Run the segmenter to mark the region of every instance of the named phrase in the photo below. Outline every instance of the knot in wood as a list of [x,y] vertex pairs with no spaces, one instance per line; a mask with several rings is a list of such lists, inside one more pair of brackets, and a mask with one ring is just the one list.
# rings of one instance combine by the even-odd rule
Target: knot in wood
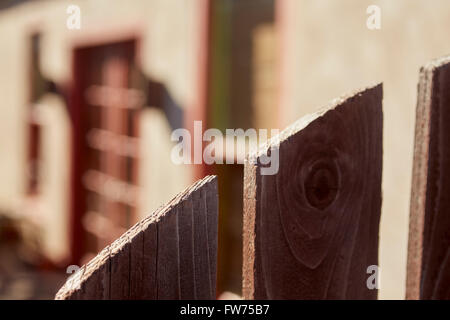
[[305,180],[304,181],[304,187],[306,198],[310,205],[315,208],[322,210],[331,205],[337,196],[339,184],[339,178],[338,169],[334,161],[320,161],[314,163],[310,168]]

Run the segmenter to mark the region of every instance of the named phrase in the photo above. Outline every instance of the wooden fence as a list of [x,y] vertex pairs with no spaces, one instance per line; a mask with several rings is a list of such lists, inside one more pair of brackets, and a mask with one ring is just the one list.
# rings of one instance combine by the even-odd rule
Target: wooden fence
[[[243,299],[377,299],[377,290],[367,286],[368,266],[378,266],[379,227],[381,208],[382,142],[383,135],[382,85],[376,85],[335,100],[327,108],[298,120],[247,158],[244,168]],[[215,299],[215,289],[217,250],[218,194],[216,177],[208,176],[193,185],[121,236],[69,279],[56,295],[56,299]],[[447,125],[450,121],[450,57],[430,63],[421,70],[417,110],[406,295],[407,299],[450,299],[450,143],[450,130]],[[279,152],[279,171],[273,175],[264,175],[264,155],[271,152]]]

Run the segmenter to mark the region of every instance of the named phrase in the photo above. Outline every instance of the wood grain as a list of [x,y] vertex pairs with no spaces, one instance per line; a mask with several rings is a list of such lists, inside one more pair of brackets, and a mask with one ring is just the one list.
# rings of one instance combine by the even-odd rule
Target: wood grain
[[[378,237],[381,203],[382,143],[383,118],[382,111],[382,84],[334,100],[328,107],[317,113],[300,119],[246,159],[244,174],[244,237],[243,294],[245,299],[377,299],[377,289],[369,290],[365,282],[370,275],[366,273],[368,265],[378,265]],[[279,152],[279,172],[273,175],[261,175],[261,156],[271,149]]]
[[421,68],[418,89],[418,98],[417,102],[414,157],[410,212],[406,295],[406,299],[450,299],[450,143],[450,56],[433,61]]
[[215,288],[215,280],[217,249],[217,232],[218,210],[217,177],[208,176],[198,181],[178,195],[168,203],[131,228],[118,239],[104,249],[93,259],[68,279],[56,295],[55,299],[160,299],[214,299],[216,295]]

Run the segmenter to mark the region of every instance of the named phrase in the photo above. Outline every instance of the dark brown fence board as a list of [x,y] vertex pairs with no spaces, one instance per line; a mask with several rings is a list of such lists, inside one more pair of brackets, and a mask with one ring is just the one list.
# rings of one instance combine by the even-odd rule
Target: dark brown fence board
[[150,299],[152,300],[157,299],[157,260],[158,240],[157,224],[149,224],[147,231],[143,234],[144,240],[144,244],[143,277],[144,281],[147,285],[141,289],[143,292],[140,299]]
[[85,297],[96,297],[92,299],[110,299],[111,295],[110,294],[110,271],[109,248],[106,250],[102,250],[101,255],[102,259],[97,260],[99,263],[92,273],[91,278],[92,284],[87,284],[85,281],[82,285],[82,291],[80,292],[79,299],[83,299]]
[[[130,299],[134,300],[139,299],[144,299],[143,297],[146,291],[142,285],[144,278],[144,273],[147,266],[149,269],[152,262],[150,259],[146,264],[144,253],[144,231],[136,235],[133,241],[131,241],[131,248],[130,265],[134,266],[130,269],[130,281],[129,285],[130,289]],[[153,255],[155,263],[156,261],[156,255]]]
[[421,69],[419,82],[416,115],[415,144],[410,211],[406,299],[450,299],[450,57],[445,57],[431,62]]
[[[183,202],[182,206],[179,207],[180,212],[178,216],[180,226],[179,231],[179,243],[181,255],[180,256],[180,296],[182,300],[185,297],[192,297],[196,298],[195,288],[196,286],[195,272],[197,271],[195,260],[194,249],[195,240],[194,238],[195,234],[194,227],[195,225],[193,216],[193,202],[197,201],[193,198],[196,192],[195,192],[191,196],[191,198]],[[194,211],[200,213],[202,211]]]
[[157,289],[158,299],[181,299],[180,290],[180,267],[179,246],[178,219],[177,208],[175,207],[171,209],[172,212],[162,218],[158,224],[158,249],[157,272]]
[[[130,280],[129,282],[131,269],[130,266],[131,245],[128,241],[127,237],[124,237],[125,244],[118,242],[113,242],[110,247],[111,252],[110,255],[110,274],[111,278],[110,287],[110,298],[114,300],[129,299],[130,291]],[[128,235],[127,233],[124,235]]]
[[[382,86],[378,85],[335,100],[327,109],[301,119],[285,130],[246,160],[244,172],[244,235],[243,296],[247,299],[377,299],[377,289],[369,290],[366,284],[368,276],[366,267],[378,264],[378,236],[381,204],[382,142],[383,119],[382,110]],[[260,157],[271,147],[279,151],[279,172],[274,175],[262,175]]]
[[210,214],[206,214],[206,212],[218,212],[218,205],[219,201],[218,196],[218,187],[217,183],[213,184],[209,184],[207,188],[203,188],[201,191],[203,195],[205,200],[206,206],[205,218],[207,222],[207,227],[208,241],[207,241],[209,253],[209,272],[210,274],[208,279],[210,283],[210,296],[215,298],[216,294],[217,264],[211,262],[217,261],[218,243],[217,239],[218,231],[218,214],[214,215]]
[[107,247],[69,279],[56,295],[57,299],[194,299],[200,296],[206,299],[215,299],[215,292],[211,291],[211,286],[215,287],[215,278],[211,281],[210,270],[216,270],[216,253],[211,255],[209,250],[217,249],[217,226],[211,223],[217,223],[217,177],[209,176],[197,182],[146,218],[131,228],[117,240]]
[[[195,268],[195,277],[196,279],[204,277],[205,281],[200,285],[195,286],[196,295],[198,299],[206,299],[211,296],[212,292],[210,277],[210,269],[211,269],[209,261],[210,259],[209,254],[208,223],[206,215],[194,215],[194,226],[195,230],[194,239],[194,262],[200,266]],[[201,191],[196,193],[193,195],[194,203],[194,211],[202,212],[203,213],[207,211],[206,206],[206,200]],[[201,243],[206,243],[208,246],[202,246]]]

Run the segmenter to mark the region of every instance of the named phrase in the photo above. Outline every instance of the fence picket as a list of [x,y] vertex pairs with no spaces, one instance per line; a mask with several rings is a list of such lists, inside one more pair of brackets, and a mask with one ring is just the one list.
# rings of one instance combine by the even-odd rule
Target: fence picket
[[422,68],[420,73],[416,114],[415,143],[410,209],[410,216],[406,294],[406,299],[450,299],[450,165],[450,56],[430,62]]
[[[377,299],[377,290],[367,288],[367,266],[378,264],[378,237],[381,203],[382,139],[383,122],[382,107],[382,85],[377,85],[336,100],[325,110],[301,119],[290,126],[253,155],[246,159],[244,174],[244,235],[243,296],[247,299]],[[279,151],[279,171],[274,175],[262,175],[260,158],[270,146]]]
[[[209,250],[217,250],[217,219],[218,211],[217,178],[213,176],[206,176],[178,195],[167,204],[131,228],[118,239],[101,251],[97,256],[84,266],[66,282],[56,295],[56,299],[195,299],[199,297],[203,299],[215,299],[215,277],[208,276],[216,270],[216,253]],[[202,273],[201,278],[194,275]]]

